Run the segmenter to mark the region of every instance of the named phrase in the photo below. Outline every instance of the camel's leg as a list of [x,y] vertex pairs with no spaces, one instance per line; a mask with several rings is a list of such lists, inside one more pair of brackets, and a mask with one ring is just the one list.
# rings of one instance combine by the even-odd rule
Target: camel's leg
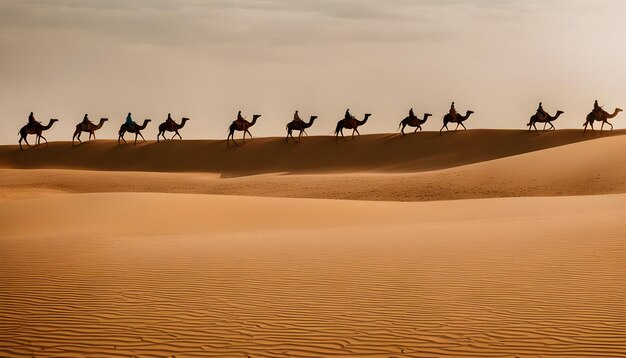
[[551,123],[553,122],[548,122],[549,125],[550,123],[551,129],[548,130],[556,130],[555,126]]
[[[75,131],[72,138],[72,144],[74,144],[74,142],[79,132],[80,131]],[[80,142],[80,139],[79,140]]]
[[180,139],[182,140],[182,137],[176,129],[175,134],[172,138],[173,140],[177,134],[179,138]]
[[142,134],[141,133],[141,132],[136,133],[142,138],[143,142],[147,142],[146,141]]
[[607,121],[606,123],[611,127],[610,130],[611,131],[613,131],[613,125],[609,122]]
[[360,136],[360,131],[359,133],[358,128],[355,128],[356,133]]
[[308,133],[306,133],[306,130],[302,130],[301,133],[301,134],[304,133],[304,135],[308,136]]
[[533,122],[533,127],[538,134],[538,130],[536,126],[536,122]]
[[252,134],[247,130],[249,129],[246,129],[246,133],[248,133],[248,134],[252,140],[253,137]]
[[441,135],[443,130],[445,127],[448,131],[447,124],[444,124],[441,128],[439,132]]
[[38,137],[38,143],[39,145],[42,138],[45,142],[47,148],[48,145],[48,142],[46,138],[43,135],[39,134]]
[[160,131],[157,135],[157,143],[161,142],[160,141],[160,136],[164,133]]
[[459,124],[458,122],[455,128],[454,132],[456,132],[459,126]]
[[414,132],[415,134],[418,130],[419,128],[421,131],[421,127],[417,126]]
[[137,143],[138,133],[135,133],[135,138],[134,143],[136,146]]
[[460,125],[465,129],[463,130],[467,130],[468,129],[464,126],[463,122],[460,122]]
[[306,134],[304,130],[301,130],[298,137],[298,143],[301,143],[302,139],[301,138],[304,132]]
[[603,127],[606,122],[604,121],[602,121],[602,123],[600,132],[604,131],[603,130]]

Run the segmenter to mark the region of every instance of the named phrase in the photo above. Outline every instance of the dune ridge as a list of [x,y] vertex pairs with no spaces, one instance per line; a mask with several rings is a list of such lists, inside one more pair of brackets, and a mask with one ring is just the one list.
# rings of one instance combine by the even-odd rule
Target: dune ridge
[[53,142],[46,148],[40,147],[21,152],[16,145],[0,146],[0,168],[41,168],[129,171],[186,172],[204,172],[219,173],[226,176],[271,173],[328,173],[377,172],[400,173],[437,170],[491,160],[594,139],[626,134],[626,129],[598,134],[589,133],[585,134],[580,130],[562,130],[539,134],[522,130],[488,130],[484,129],[440,134],[436,132],[423,132],[402,137],[397,134],[384,134],[364,135],[355,139],[340,140],[336,143],[334,137],[305,137],[302,144],[286,144],[282,138],[256,138],[238,147],[226,147],[224,140],[193,140],[143,143],[136,146],[129,144],[118,146],[116,141],[103,140],[72,146],[70,142]]
[[626,164],[620,154],[626,145],[626,136],[615,136],[565,145],[461,166],[454,159],[447,163],[442,160],[438,164],[449,168],[415,173],[371,172],[338,173],[328,170],[321,174],[276,174],[225,176],[213,173],[156,172],[49,169],[0,169],[0,198],[29,197],[53,193],[136,192],[207,194],[301,198],[320,198],[354,200],[397,201],[426,201],[510,197],[590,195],[626,193]]

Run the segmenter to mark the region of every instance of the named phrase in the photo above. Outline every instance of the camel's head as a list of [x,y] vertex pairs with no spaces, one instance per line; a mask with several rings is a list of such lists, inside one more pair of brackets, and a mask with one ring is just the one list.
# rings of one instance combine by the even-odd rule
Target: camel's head
[[108,118],[100,118],[100,121],[104,122],[108,121]]
[[261,117],[263,115],[256,114],[254,115],[253,116],[253,120],[255,120]]
[[151,122],[151,119],[145,119],[144,121],[147,123]]
[[183,117],[182,120],[184,122],[191,120],[189,119],[191,118]]
[[433,115],[429,113],[425,113],[424,116],[425,119]]
[[616,112],[621,112],[624,111],[620,108],[616,108]]
[[51,119],[50,122],[51,124],[60,121],[57,119]]
[[366,113],[365,116],[365,118],[368,118],[372,115],[370,113]]
[[556,113],[558,114],[556,115],[560,115],[566,113],[560,110],[559,109]]
[[317,116],[311,116],[310,119],[311,123],[312,122],[319,117]]
[[476,113],[474,111],[468,110],[467,113],[467,115],[470,115]]

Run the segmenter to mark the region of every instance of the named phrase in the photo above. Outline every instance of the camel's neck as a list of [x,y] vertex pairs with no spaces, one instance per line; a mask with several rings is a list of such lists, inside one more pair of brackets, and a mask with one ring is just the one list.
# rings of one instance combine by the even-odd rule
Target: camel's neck
[[146,129],[145,128],[149,122],[148,121],[144,121],[142,125],[137,128],[140,130]]
[[50,128],[51,128],[51,127],[54,123],[54,121],[50,120],[48,124],[44,126],[41,127],[41,130],[46,130]]
[[553,116],[549,116],[549,117],[551,120],[555,120],[559,118],[562,113],[561,112],[557,112],[555,116],[551,117]]
[[364,120],[363,121],[359,121],[357,118],[357,122],[356,120],[358,126],[360,126],[364,124],[368,121],[369,117],[370,116],[365,116]]
[[105,121],[104,120],[100,120],[98,124],[94,126],[94,130],[96,130],[100,129],[103,125]]
[[461,118],[463,121],[468,119],[471,115],[473,113],[467,112],[465,116],[461,116]]
[[429,116],[429,115],[425,114],[424,117],[424,119],[422,120],[421,121],[418,117],[418,122],[421,124],[425,124]]
[[185,125],[186,124],[186,120],[182,120],[180,124],[176,124],[176,127],[179,129],[183,128]]
[[255,125],[255,124],[257,120],[257,118],[253,118],[252,122],[250,122],[249,126],[251,126]]
[[308,128],[312,126],[313,122],[313,120],[311,120],[307,123],[304,123],[304,127],[303,125],[304,128]]
[[611,119],[617,116],[620,112],[618,109],[614,109],[616,110],[613,113],[613,114],[608,115],[608,118]]

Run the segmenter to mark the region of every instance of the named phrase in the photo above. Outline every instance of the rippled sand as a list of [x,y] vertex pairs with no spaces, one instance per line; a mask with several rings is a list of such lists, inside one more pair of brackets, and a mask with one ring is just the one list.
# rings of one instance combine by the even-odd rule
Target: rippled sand
[[37,199],[0,200],[0,356],[117,356],[316,357],[334,355],[386,357],[503,356],[620,357],[626,352],[626,285],[623,278],[626,272],[626,195],[580,197],[495,199],[421,203],[364,202],[168,194],[51,194]]

